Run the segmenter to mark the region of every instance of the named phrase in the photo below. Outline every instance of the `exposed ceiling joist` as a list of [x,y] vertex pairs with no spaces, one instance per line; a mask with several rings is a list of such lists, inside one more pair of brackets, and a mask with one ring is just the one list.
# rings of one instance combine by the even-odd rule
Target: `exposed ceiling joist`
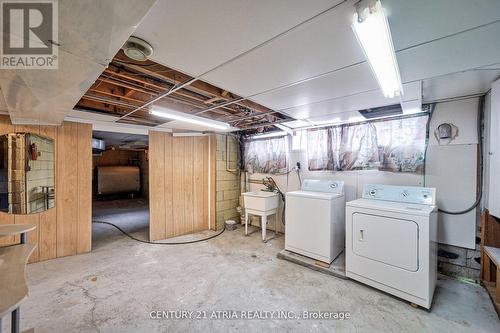
[[183,106],[180,111],[202,116],[211,119],[236,124],[240,128],[245,128],[256,125],[263,126],[271,125],[275,121],[291,119],[259,104],[207,83],[149,60],[143,63],[134,62],[126,59],[121,50],[111,63],[83,97],[77,106],[80,109],[111,114],[118,117],[117,122],[140,123],[149,122],[155,124],[161,124],[165,121],[149,114],[149,108],[154,105],[172,108]]

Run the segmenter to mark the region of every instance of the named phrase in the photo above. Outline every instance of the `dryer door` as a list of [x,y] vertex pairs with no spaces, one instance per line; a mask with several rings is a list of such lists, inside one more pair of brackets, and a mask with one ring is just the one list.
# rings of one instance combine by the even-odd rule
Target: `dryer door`
[[353,252],[357,255],[393,266],[414,272],[418,270],[418,225],[414,221],[361,213],[354,213],[352,216],[352,240]]

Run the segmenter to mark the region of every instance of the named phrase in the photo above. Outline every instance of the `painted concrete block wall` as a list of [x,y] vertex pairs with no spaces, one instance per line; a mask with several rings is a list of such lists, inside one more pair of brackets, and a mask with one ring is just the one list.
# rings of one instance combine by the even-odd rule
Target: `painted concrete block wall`
[[[239,144],[237,139],[229,135],[217,134],[216,169],[216,218],[218,229],[222,228],[225,221],[229,219],[239,221],[239,214],[236,209],[239,205],[240,188],[239,173],[226,170],[228,169],[238,169],[239,159]],[[226,146],[226,139],[227,141],[227,149]],[[226,167],[227,160],[228,162]]]

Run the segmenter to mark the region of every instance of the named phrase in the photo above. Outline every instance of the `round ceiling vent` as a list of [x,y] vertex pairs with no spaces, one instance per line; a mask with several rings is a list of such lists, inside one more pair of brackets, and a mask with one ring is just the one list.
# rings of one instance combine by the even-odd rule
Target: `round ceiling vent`
[[153,53],[153,49],[151,45],[145,41],[137,37],[131,36],[127,41],[122,48],[126,56],[133,60],[140,61],[146,61]]

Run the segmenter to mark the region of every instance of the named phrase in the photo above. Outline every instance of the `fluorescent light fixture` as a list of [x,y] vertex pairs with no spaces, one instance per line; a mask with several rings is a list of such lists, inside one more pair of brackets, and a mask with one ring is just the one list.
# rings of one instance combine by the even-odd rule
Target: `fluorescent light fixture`
[[230,125],[226,123],[188,114],[167,109],[160,107],[154,106],[150,112],[152,115],[169,119],[188,123],[200,126],[212,128],[226,131],[230,129]]
[[403,94],[401,80],[389,26],[384,10],[381,4],[380,0],[362,0],[356,4],[356,10],[352,27],[357,38],[364,51],[373,72],[380,86],[385,97],[390,98]]
[[290,134],[284,131],[276,131],[274,132],[265,133],[261,134],[257,134],[250,137],[253,139],[259,139],[276,137],[285,136]]

